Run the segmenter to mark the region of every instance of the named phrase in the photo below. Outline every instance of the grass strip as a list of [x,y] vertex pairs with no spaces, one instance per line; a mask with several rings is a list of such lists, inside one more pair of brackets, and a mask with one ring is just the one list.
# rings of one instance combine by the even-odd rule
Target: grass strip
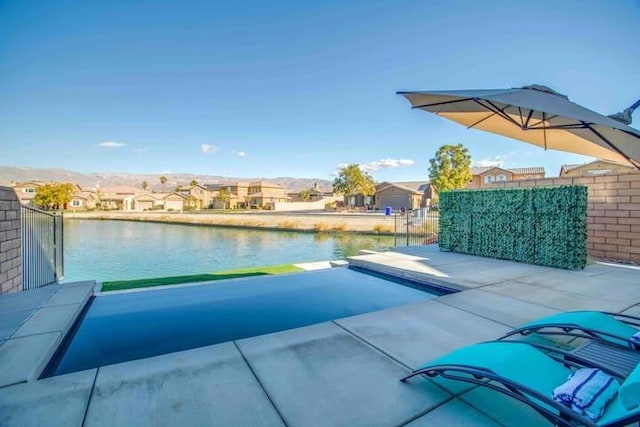
[[102,291],[111,291],[131,289],[196,282],[220,280],[226,279],[265,275],[280,274],[300,271],[304,270],[291,264],[262,267],[256,267],[211,273],[156,278],[129,280],[109,281],[103,282]]

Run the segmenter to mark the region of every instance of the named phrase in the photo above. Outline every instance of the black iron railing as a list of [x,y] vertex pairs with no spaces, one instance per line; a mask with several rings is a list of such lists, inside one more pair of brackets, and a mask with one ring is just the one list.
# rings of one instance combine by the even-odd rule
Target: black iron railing
[[63,244],[63,215],[49,213],[27,206],[21,206],[21,230],[23,290],[32,289],[54,283],[62,279],[64,271]]
[[395,246],[411,246],[431,244],[438,242],[439,218],[439,212],[425,208],[402,212],[394,212],[395,221],[394,242]]

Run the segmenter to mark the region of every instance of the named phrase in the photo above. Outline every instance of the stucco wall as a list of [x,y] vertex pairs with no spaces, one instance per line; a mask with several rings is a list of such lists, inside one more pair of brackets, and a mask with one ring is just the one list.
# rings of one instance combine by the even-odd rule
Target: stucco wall
[[504,188],[519,187],[573,185],[584,185],[588,187],[587,228],[587,248],[589,256],[620,261],[630,261],[640,265],[640,171],[586,177],[562,178],[552,178],[495,183],[491,186]]
[[20,234],[20,203],[13,189],[8,187],[0,187],[0,294],[20,291],[22,287],[21,237]]

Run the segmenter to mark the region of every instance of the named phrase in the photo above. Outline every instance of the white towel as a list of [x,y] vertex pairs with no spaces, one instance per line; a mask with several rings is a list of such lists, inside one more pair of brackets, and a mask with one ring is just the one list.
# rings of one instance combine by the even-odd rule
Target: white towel
[[633,335],[630,338],[631,343],[630,344],[631,348],[638,350],[640,349],[640,331],[638,332],[637,332]]
[[567,381],[556,388],[553,392],[553,399],[562,404],[569,407],[576,412],[586,416],[594,421],[598,420],[603,414],[606,404],[615,396],[620,385],[614,378],[598,369],[590,368],[581,368],[572,373]]

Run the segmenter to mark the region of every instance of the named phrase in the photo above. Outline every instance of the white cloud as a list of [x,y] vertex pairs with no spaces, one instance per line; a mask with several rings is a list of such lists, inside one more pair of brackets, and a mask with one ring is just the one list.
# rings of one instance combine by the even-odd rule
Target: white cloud
[[105,142],[101,142],[99,145],[102,147],[107,148],[120,148],[126,146],[127,144],[122,142],[106,141]]
[[205,154],[212,154],[216,153],[219,149],[218,147],[213,145],[207,144],[201,144],[201,152]]
[[380,159],[382,160],[373,161],[366,164],[360,165],[361,170],[368,172],[375,171],[380,169],[384,169],[401,167],[410,166],[414,165],[415,161],[408,159]]
[[246,156],[246,152],[244,151],[231,151],[231,153],[237,156],[242,157]]
[[506,162],[515,154],[513,151],[509,153],[496,155],[492,157],[489,157],[473,162],[473,166],[480,167],[486,167],[493,166],[504,167]]

